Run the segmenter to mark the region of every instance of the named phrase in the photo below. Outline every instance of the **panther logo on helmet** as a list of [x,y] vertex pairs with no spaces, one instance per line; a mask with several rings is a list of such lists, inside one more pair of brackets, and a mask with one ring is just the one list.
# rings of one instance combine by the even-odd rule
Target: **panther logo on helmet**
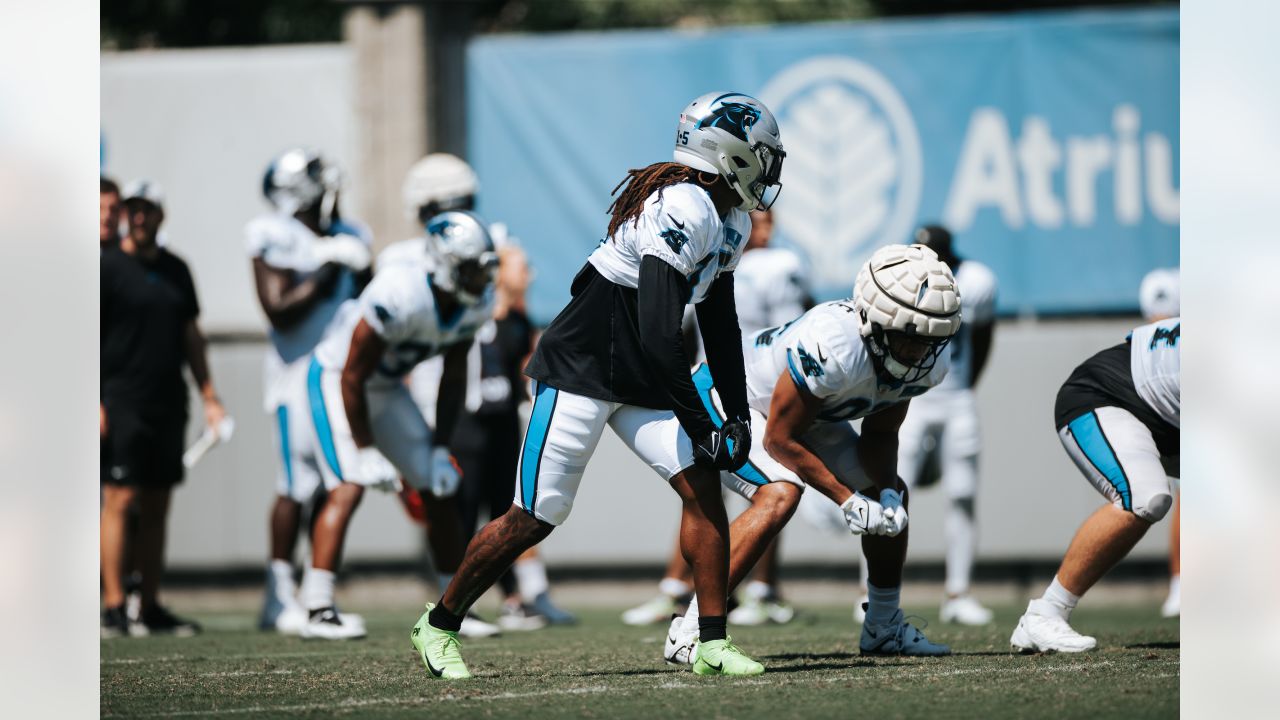
[[761,116],[760,111],[748,105],[737,102],[722,102],[719,106],[714,108],[711,113],[698,124],[699,128],[714,127],[723,129],[743,141],[748,141],[748,133]]
[[446,211],[428,220],[426,224],[429,252],[434,261],[433,282],[441,290],[454,296],[462,305],[476,305],[492,290],[498,264],[498,258],[493,240],[485,223],[472,213],[464,211]]

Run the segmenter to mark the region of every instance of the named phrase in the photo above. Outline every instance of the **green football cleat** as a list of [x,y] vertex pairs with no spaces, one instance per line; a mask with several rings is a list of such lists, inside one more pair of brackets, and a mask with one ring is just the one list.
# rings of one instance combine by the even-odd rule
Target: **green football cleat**
[[701,675],[753,676],[766,672],[764,666],[744,654],[731,642],[731,637],[726,639],[697,643],[694,648],[693,673]]
[[429,615],[435,604],[427,603],[425,611],[411,631],[411,641],[415,649],[420,655],[425,666],[432,677],[442,679],[468,679],[472,676],[461,656],[461,644],[458,638],[458,633],[445,631],[432,627],[429,623]]

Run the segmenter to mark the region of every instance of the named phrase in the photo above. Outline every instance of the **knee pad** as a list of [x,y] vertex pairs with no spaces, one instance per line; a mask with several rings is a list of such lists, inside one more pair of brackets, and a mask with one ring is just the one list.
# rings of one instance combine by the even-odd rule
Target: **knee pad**
[[557,493],[550,493],[545,495],[541,494],[536,498],[532,514],[538,519],[553,526],[558,526],[564,523],[570,513],[573,503],[573,498]]
[[1166,492],[1152,495],[1143,507],[1134,506],[1133,513],[1140,518],[1149,522],[1154,523],[1164,518],[1171,508],[1173,501],[1172,496]]

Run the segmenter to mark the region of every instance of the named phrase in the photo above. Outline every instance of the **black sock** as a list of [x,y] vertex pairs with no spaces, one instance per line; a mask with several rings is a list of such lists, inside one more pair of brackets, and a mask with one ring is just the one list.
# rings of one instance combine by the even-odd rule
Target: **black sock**
[[430,612],[428,620],[430,625],[437,629],[452,632],[459,632],[463,620],[463,616],[454,614],[446,609],[442,602],[437,604]]
[[699,616],[699,638],[700,642],[707,642],[715,640],[723,640],[727,638],[727,616],[722,615],[718,616]]

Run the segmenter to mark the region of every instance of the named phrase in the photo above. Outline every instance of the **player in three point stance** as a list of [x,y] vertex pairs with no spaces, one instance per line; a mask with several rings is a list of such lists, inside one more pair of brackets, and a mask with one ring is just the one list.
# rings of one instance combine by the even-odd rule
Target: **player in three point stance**
[[[611,207],[608,234],[573,281],[571,302],[545,331],[526,372],[537,381],[533,411],[518,467],[515,502],[509,512],[485,526],[468,546],[466,559],[438,604],[429,604],[410,637],[432,677],[470,678],[456,635],[463,613],[523,551],[541,540],[567,518],[585,467],[607,425],[672,486],[682,499],[681,544],[704,602],[697,673],[753,676],[765,669],[733,646],[726,634],[726,587],[729,535],[716,469],[738,469],[746,459],[750,438],[740,333],[734,304],[733,273],[750,230],[749,210],[769,207],[776,196],[784,156],[775,119],[761,102],[738,93],[711,93],[695,99],[680,114],[673,161],[630,171],[624,188]],[[685,304],[695,304],[710,365],[722,385],[729,421],[721,426],[712,421],[688,375],[689,362],[681,340],[681,320]]]
[[[369,277],[371,237],[364,227],[339,218],[337,197],[341,184],[340,169],[313,150],[298,148],[286,151],[272,161],[263,179],[263,192],[275,212],[253,219],[246,227],[246,244],[251,257],[257,295],[270,325],[271,348],[264,357],[264,410],[274,416],[277,445],[282,461],[277,478],[275,498],[270,517],[271,549],[263,608],[259,620],[260,629],[299,635],[307,621],[307,614],[296,598],[293,562],[303,504],[311,500],[322,482],[317,471],[289,461],[306,437],[309,415],[304,409],[289,408],[287,382],[292,366],[305,366],[328,325],[343,302],[357,296]],[[359,616],[346,615],[354,623],[361,624]]]
[[[465,356],[475,333],[492,315],[492,282],[498,259],[484,222],[467,212],[447,212],[430,219],[425,229],[433,251],[431,264],[395,264],[379,271],[358,299],[343,304],[308,363],[291,379],[294,402],[305,409],[312,421],[307,453],[292,459],[295,466],[307,464],[319,471],[329,492],[314,524],[312,565],[304,575],[301,597],[310,615],[302,636],[337,639],[363,636],[364,628],[345,621],[334,607],[334,581],[348,524],[367,487],[396,491],[401,478],[450,512],[460,478],[447,446],[466,391]],[[434,437],[402,379],[420,362],[439,353],[445,355]],[[443,572],[455,570],[463,548],[459,537],[448,554],[434,543],[436,567]]]
[[1176,476],[1180,445],[1180,318],[1175,317],[1135,328],[1125,342],[1099,352],[1075,369],[1057,395],[1055,418],[1059,437],[1072,460],[1095,488],[1110,502],[1091,515],[1078,529],[1053,581],[1041,597],[1032,600],[1011,636],[1011,646],[1020,651],[1082,652],[1096,647],[1096,639],[1076,632],[1069,624],[1070,615],[1081,597],[1128,553],[1154,523],[1166,516],[1174,500],[1169,474]]
[[[897,474],[898,431],[912,399],[940,383],[949,368],[944,348],[961,326],[960,296],[950,269],[925,245],[890,245],[877,250],[859,272],[851,299],[820,304],[789,324],[762,331],[744,340],[753,443],[748,463],[734,472],[721,474],[725,485],[752,502],[731,526],[730,589],[740,580],[795,511],[806,483],[839,505],[850,531],[859,536],[870,568],[869,600],[859,646],[863,654],[944,655],[951,649],[931,642],[904,618],[898,602],[907,545],[906,487]],[[694,654],[690,636],[702,603],[696,596],[685,616],[672,621],[663,655],[669,663],[687,663]],[[695,372],[695,381],[709,410],[719,415],[718,383],[702,368]],[[857,418],[862,418],[861,434],[851,424]]]

